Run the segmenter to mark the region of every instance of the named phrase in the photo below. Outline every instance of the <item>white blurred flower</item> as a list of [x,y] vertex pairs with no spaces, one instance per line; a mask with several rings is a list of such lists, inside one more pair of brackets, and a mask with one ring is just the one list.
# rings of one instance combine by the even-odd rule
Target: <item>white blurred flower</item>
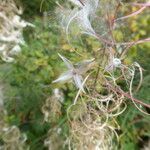
[[6,46],[7,45],[3,44],[0,46],[0,52],[5,50]]
[[6,62],[10,63],[14,61],[14,58],[10,57],[7,53],[7,51],[3,51],[1,55],[1,59]]
[[88,67],[94,60],[95,59],[87,60],[83,61],[75,65],[75,68],[73,65],[68,59],[63,56],[59,54],[58,54],[60,57],[64,62],[68,69],[68,71],[67,71],[61,75],[60,76],[59,78],[53,81],[53,83],[59,82],[63,82],[73,79],[74,82],[77,88],[82,90],[84,93],[84,89],[82,84],[83,80],[82,75],[90,68]]
[[62,130],[62,128],[58,128],[57,130],[57,134],[61,134]]
[[5,0],[0,3],[0,7],[4,9],[1,9],[0,12],[0,22],[1,20],[0,27],[0,31],[1,29],[0,36],[0,55],[3,61],[9,62],[13,62],[14,60],[13,55],[14,55],[18,54],[21,50],[21,45],[25,45],[25,42],[23,36],[23,28],[28,27],[26,26],[36,27],[30,23],[27,22],[21,19],[21,17],[19,16],[22,12],[22,10],[16,7],[14,1],[7,1]]
[[57,88],[56,87],[53,91],[54,96],[62,103],[64,102],[64,95],[62,91]]
[[105,71],[112,71],[117,68],[121,66],[122,63],[120,59],[119,58],[115,58],[113,57],[110,61],[108,65],[107,65],[105,69],[107,70]]
[[15,45],[10,52],[12,54],[17,54],[21,51],[21,47],[19,45]]
[[118,58],[114,58],[113,61],[113,66],[115,67],[119,67],[121,64],[121,60]]
[[23,20],[22,20],[20,16],[16,15],[15,15],[12,20],[12,22],[15,26],[19,28],[23,28],[28,26],[35,27],[34,25]]

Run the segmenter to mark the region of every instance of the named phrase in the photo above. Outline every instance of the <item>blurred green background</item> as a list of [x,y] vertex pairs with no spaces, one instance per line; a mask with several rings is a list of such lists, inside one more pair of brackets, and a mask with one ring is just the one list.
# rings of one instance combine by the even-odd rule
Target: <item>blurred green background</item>
[[[47,136],[48,130],[54,126],[59,125],[65,129],[63,135],[67,134],[67,124],[65,124],[66,115],[65,112],[65,108],[71,103],[71,99],[73,98],[75,89],[71,84],[61,85],[61,88],[65,94],[65,101],[62,112],[64,112],[59,119],[51,123],[44,123],[43,119],[43,115],[41,111],[41,106],[44,105],[45,101],[52,93],[52,89],[56,87],[50,83],[62,72],[63,64],[56,53],[60,52],[75,62],[74,57],[76,54],[71,46],[69,45],[64,37],[60,36],[61,30],[58,26],[53,10],[57,7],[55,0],[17,0],[16,2],[23,7],[24,13],[22,17],[36,26],[33,30],[32,28],[25,29],[24,34],[26,45],[22,47],[22,51],[16,59],[16,63],[8,64],[1,61],[0,66],[1,71],[0,74],[1,81],[4,86],[5,103],[9,116],[6,120],[12,125],[17,125],[21,131],[26,133],[28,137],[27,143],[30,145],[31,150],[42,150],[47,149],[43,146],[43,142]],[[149,117],[142,114],[135,108],[133,104],[129,102],[129,105],[127,109],[118,119],[119,125],[121,126],[121,130],[117,132],[121,135],[119,149],[124,150],[137,150],[143,147],[150,139],[150,122]],[[137,94],[136,97],[150,104],[150,43],[138,45],[133,47],[128,54],[128,61],[137,61],[144,68],[144,79],[143,84],[140,90]],[[137,19],[128,25],[128,29],[135,32],[138,39],[143,38],[150,34],[150,16],[146,17],[141,16]],[[92,44],[86,38],[84,47],[88,49],[94,48]],[[80,51],[82,51],[82,44],[75,47]],[[44,12],[47,12],[48,16],[44,18]],[[90,55],[90,49],[87,55]],[[95,42],[95,47],[98,45]],[[68,92],[72,90],[72,93]]]

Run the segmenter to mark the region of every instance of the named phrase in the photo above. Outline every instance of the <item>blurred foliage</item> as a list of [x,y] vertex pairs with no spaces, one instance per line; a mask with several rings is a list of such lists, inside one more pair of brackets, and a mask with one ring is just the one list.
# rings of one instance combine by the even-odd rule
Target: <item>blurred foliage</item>
[[35,17],[36,16],[42,16],[43,14],[43,12],[49,12],[51,16],[51,13],[57,5],[57,2],[61,4],[61,3],[65,1],[63,0],[57,0],[59,1],[53,0],[31,0],[33,1],[29,0],[15,0],[18,5],[21,5],[24,11],[23,17],[24,16],[26,18],[30,19]]
[[[76,47],[73,47],[67,43],[67,41],[60,36],[61,32],[55,23],[53,23],[49,26],[45,27],[43,23],[42,13],[40,11],[40,5],[43,12],[52,10],[56,5],[54,0],[19,0],[24,9],[24,16],[30,19],[36,27],[35,29],[27,29],[24,33],[26,42],[26,46],[22,47],[22,51],[19,56],[16,57],[16,62],[12,64],[6,64],[1,61],[0,66],[1,71],[0,74],[1,82],[4,87],[5,103],[9,116],[7,119],[10,124],[19,126],[20,129],[28,135],[28,143],[30,146],[31,150],[44,150],[43,142],[47,136],[48,131],[51,127],[60,126],[63,128],[63,132],[62,136],[66,135],[68,131],[65,121],[66,117],[65,108],[70,105],[74,96],[75,88],[71,84],[59,85],[52,85],[51,82],[63,71],[64,65],[57,55],[58,52],[60,52],[73,61],[76,62],[80,60],[74,60],[74,54],[75,56],[78,49],[78,53],[83,52],[85,59],[91,56],[91,51],[97,50],[100,45],[91,38],[82,37],[80,43],[76,43]],[[148,129],[150,125],[150,121],[148,117],[140,113],[129,100],[128,108],[118,119],[121,129],[118,133],[121,135],[119,149],[124,150],[138,150],[140,146],[142,147],[143,143],[150,138],[150,133]],[[143,85],[136,97],[148,103],[150,102],[150,64],[150,43],[136,46],[133,47],[128,54],[128,59],[138,61],[144,69],[144,78]],[[61,116],[55,122],[49,123],[44,123],[41,108],[44,104],[46,99],[51,95],[53,88],[60,86],[65,95],[65,102],[63,107]],[[143,38],[150,33],[149,27],[150,21],[149,17],[147,18],[141,16],[130,23],[128,27],[131,31],[130,33],[137,33],[135,39]],[[92,42],[96,42],[93,45]]]
[[31,0],[33,1],[27,0],[16,0],[17,3],[23,7],[24,12],[24,16],[28,18],[29,18],[39,15],[43,15],[41,14],[45,11],[51,11],[51,10],[55,8],[53,7],[57,4],[55,4],[55,0]]
[[43,123],[43,115],[41,112],[41,107],[45,102],[46,98],[51,94],[52,88],[50,85],[52,81],[55,77],[54,72],[56,66],[58,70],[59,65],[57,53],[56,51],[61,48],[59,46],[58,31],[54,30],[50,28],[44,29],[40,19],[38,17],[34,23],[36,26],[35,30],[30,35],[30,29],[25,32],[25,38],[29,38],[26,41],[26,46],[22,47],[22,51],[18,57],[16,58],[16,62],[12,64],[1,63],[0,67],[2,71],[1,71],[0,75],[1,77],[1,81],[4,82],[5,94],[7,96],[5,101],[9,116],[8,120],[10,124],[14,124],[19,125],[21,129],[27,133],[29,142],[31,149],[37,149],[42,150],[43,140],[44,140],[49,128],[49,124]]

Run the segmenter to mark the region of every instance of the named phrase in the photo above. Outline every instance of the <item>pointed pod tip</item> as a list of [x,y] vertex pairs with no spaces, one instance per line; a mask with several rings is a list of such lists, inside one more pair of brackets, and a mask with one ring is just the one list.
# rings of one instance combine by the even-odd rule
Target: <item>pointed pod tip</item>
[[58,56],[63,60],[64,57],[59,53],[58,52]]
[[50,83],[53,83],[51,84],[56,83],[55,80]]
[[95,61],[95,58],[93,58],[92,57],[91,62]]
[[53,81],[51,82],[54,83],[58,82],[57,79]]

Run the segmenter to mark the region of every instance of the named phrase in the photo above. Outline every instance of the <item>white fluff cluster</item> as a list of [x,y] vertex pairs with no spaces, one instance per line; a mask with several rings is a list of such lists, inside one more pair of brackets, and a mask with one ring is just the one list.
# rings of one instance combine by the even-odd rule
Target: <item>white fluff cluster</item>
[[99,0],[86,0],[82,1],[76,0],[69,0],[75,5],[74,9],[68,10],[69,11],[65,10],[62,10],[62,14],[61,15],[63,14],[62,20],[62,24],[65,28],[67,34],[68,34],[70,25],[73,23],[74,23],[81,29],[81,33],[88,34],[93,36],[97,36],[95,34],[95,32],[91,24],[91,18],[93,18],[93,15],[94,17],[99,3]]
[[21,19],[20,15],[22,14],[22,9],[18,8],[12,0],[5,0],[0,3],[0,55],[3,61],[8,62],[10,62],[14,61],[13,55],[15,55],[21,51],[21,49],[20,45],[26,44],[25,43],[23,36],[23,28],[27,27],[28,26],[34,27],[35,26]]

